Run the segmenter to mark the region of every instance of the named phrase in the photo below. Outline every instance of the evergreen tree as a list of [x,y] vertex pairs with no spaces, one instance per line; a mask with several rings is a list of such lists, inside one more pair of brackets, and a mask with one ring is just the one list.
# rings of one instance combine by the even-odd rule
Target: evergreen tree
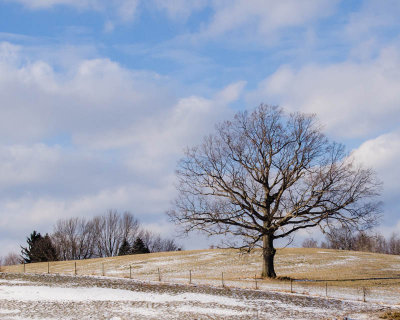
[[34,257],[33,257],[36,245],[42,238],[41,234],[36,232],[35,230],[31,233],[30,237],[27,238],[27,242],[28,246],[26,247],[22,247],[21,245],[21,254],[23,259],[25,263],[29,263],[34,262]]
[[150,253],[149,249],[148,248],[144,243],[143,241],[139,236],[135,241],[132,247],[132,251],[131,249],[132,254]]
[[118,252],[118,256],[121,256],[131,254],[131,251],[132,249],[129,243],[125,238],[121,245]]
[[27,247],[21,247],[21,251],[22,257],[25,263],[42,262],[50,261],[54,261],[58,260],[57,253],[48,234],[44,237],[39,233],[34,230],[31,234],[27,239]]
[[50,236],[47,233],[44,238],[39,243],[39,249],[41,261],[57,261],[58,259],[57,251],[51,240]]

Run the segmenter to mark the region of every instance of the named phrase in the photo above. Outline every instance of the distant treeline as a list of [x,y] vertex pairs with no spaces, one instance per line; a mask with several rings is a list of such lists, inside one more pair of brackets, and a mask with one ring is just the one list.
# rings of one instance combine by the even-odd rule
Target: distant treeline
[[27,239],[27,246],[21,246],[21,256],[11,253],[0,259],[0,265],[9,265],[23,262],[27,263],[48,261],[65,260],[75,260],[131,254],[180,250],[180,246],[176,243],[174,239],[164,238],[158,234],[145,229],[134,215],[128,212],[120,213],[114,210],[109,210],[106,214],[87,219],[78,217],[58,220],[53,227],[53,232],[44,236],[34,230]]
[[392,233],[390,237],[386,238],[378,232],[366,231],[355,231],[345,227],[340,228],[332,228],[325,236],[325,240],[318,243],[314,238],[308,238],[303,241],[302,246],[309,248],[322,248],[344,250],[363,251],[387,254],[400,255],[400,238],[398,234]]
[[50,237],[55,247],[60,260],[75,260],[92,258],[97,257],[110,257],[120,254],[139,253],[137,252],[132,252],[128,249],[134,246],[135,242],[142,242],[148,252],[176,251],[180,248],[174,239],[163,238],[158,234],[144,229],[134,215],[128,212],[121,214],[116,211],[109,210],[105,215],[97,216],[88,220],[84,218],[74,218],[58,220]]

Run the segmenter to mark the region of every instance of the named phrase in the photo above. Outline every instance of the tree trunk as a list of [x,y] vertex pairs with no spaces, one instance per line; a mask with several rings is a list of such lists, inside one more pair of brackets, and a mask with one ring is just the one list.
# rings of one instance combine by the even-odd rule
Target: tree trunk
[[274,258],[276,251],[276,250],[273,245],[274,238],[273,234],[263,235],[263,264],[262,277],[275,278],[276,274],[274,268]]

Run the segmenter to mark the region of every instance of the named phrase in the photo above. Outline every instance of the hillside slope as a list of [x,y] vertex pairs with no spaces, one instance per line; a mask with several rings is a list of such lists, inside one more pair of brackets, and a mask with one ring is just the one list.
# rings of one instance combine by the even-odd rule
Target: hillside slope
[[[290,281],[274,281],[257,279],[257,285],[254,277],[259,278],[261,269],[261,252],[257,250],[249,254],[244,254],[232,249],[212,249],[202,250],[144,254],[76,261],[76,271],[78,275],[100,275],[139,279],[147,281],[159,281],[177,283],[189,283],[191,275],[192,284],[202,284],[248,288],[254,288],[284,290],[290,290]],[[380,278],[400,278],[400,257],[396,256],[363,252],[344,251],[321,249],[285,248],[277,250],[276,261],[276,269],[278,276],[296,279],[321,280],[338,280]],[[400,301],[400,280],[389,280],[329,282],[329,295],[338,297],[338,289],[346,288],[340,292],[344,298],[361,299],[360,288],[368,287],[368,295],[370,299],[390,297],[383,301],[396,303]],[[74,274],[75,270],[75,261],[61,261],[57,262],[29,264],[25,266],[25,273],[45,273]],[[313,294],[326,295],[326,282],[295,282],[292,286],[296,292],[303,292]],[[2,267],[3,272],[23,272],[23,265]]]
[[286,293],[276,293],[248,290],[234,290],[218,288],[189,286],[160,283],[143,283],[135,280],[97,277],[24,274],[8,274],[2,273],[0,277],[0,318],[5,319],[112,319],[116,320],[145,319],[180,319],[212,319],[216,320],[235,319],[263,319],[267,320],[290,319],[294,320],[307,319],[319,319],[323,320],[332,319],[378,319],[382,309],[380,305],[330,299],[326,299]]

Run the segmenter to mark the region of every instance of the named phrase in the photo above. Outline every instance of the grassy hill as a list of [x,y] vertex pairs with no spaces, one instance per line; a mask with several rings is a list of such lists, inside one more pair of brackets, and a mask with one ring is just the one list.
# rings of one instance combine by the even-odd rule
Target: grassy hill
[[[257,250],[249,254],[245,254],[233,249],[211,249],[187,251],[156,253],[84,260],[76,261],[77,275],[93,275],[115,277],[131,278],[147,281],[158,281],[160,276],[162,282],[189,283],[191,274],[192,284],[204,284],[218,286],[222,286],[222,272],[224,280],[224,285],[232,287],[253,288],[269,289],[284,290],[290,290],[290,281],[268,280],[260,280],[261,266],[261,251]],[[364,252],[345,251],[322,249],[284,248],[277,250],[276,261],[276,270],[279,277],[297,279],[320,280],[339,280],[400,277],[400,256],[387,255]],[[347,281],[341,282],[329,281],[329,294],[334,295],[334,291],[340,288],[346,289],[345,296],[355,296],[360,297],[360,288],[365,287],[369,290],[368,295],[379,297],[383,293],[400,301],[400,280],[376,280],[372,281]],[[75,274],[75,261],[61,261],[59,262],[29,264],[25,266],[25,273],[44,273]],[[314,293],[324,295],[325,282],[294,282],[296,292]],[[2,267],[2,272],[23,272],[23,265]]]

